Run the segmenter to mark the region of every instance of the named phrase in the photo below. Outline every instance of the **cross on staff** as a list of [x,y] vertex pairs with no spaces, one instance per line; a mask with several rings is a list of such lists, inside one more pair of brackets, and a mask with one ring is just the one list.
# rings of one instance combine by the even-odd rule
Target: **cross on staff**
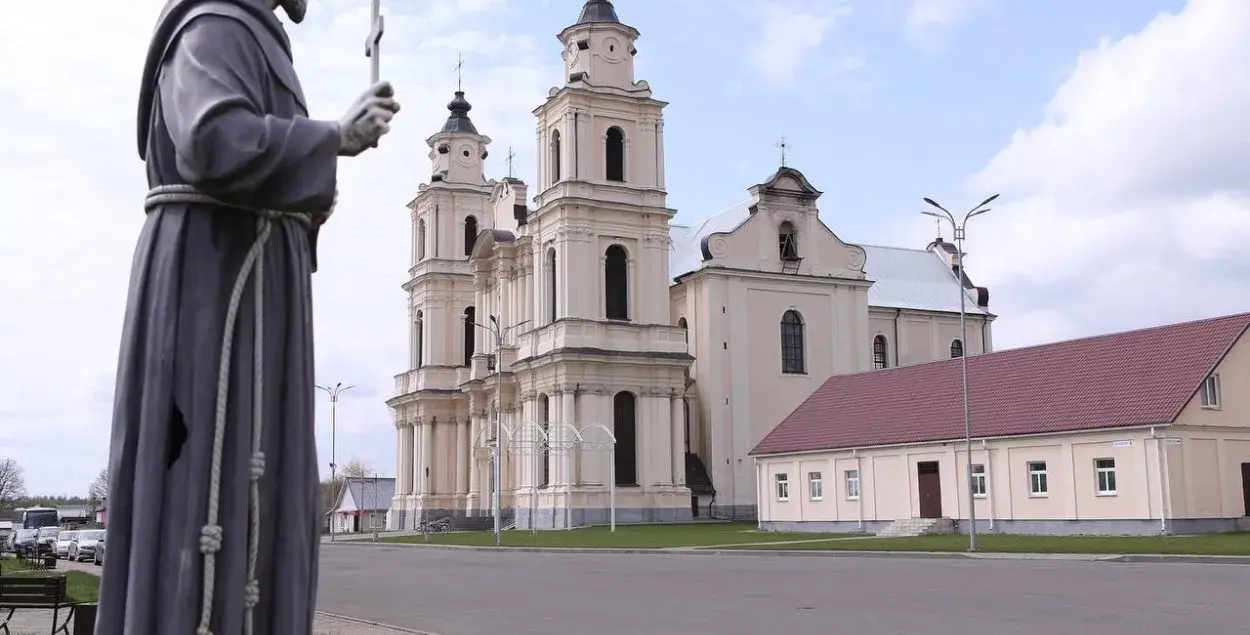
[[936,218],[935,220],[937,227],[937,237],[940,241],[942,238],[942,232],[943,226],[941,218]]
[[457,91],[462,91],[462,70],[464,66],[464,61],[462,56],[459,51],[457,54],[457,61],[455,68],[457,75]]
[[787,161],[787,152],[792,146],[787,144],[785,136],[782,136],[780,142],[776,146],[780,151],[780,163],[781,167],[786,167]]
[[513,177],[513,163],[515,155],[513,148],[509,146],[507,157],[508,175],[509,179]]
[[371,28],[366,43],[365,54],[371,61],[371,83],[375,84],[379,81],[380,73],[380,44],[384,31],[384,19],[380,12],[380,0],[372,0],[371,11]]

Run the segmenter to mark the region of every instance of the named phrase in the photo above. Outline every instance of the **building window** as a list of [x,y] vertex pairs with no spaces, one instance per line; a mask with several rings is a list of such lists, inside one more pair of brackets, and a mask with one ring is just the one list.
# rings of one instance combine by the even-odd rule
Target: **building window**
[[635,414],[636,410],[636,398],[631,392],[623,391],[616,394],[614,398],[614,420],[613,431],[616,441],[614,456],[615,484],[619,486],[634,486],[638,484],[637,473],[637,442]]
[[789,221],[783,221],[778,227],[779,257],[782,261],[794,261],[799,259],[797,244],[797,231],[794,225]]
[[1097,494],[1101,496],[1113,496],[1117,494],[1117,489],[1115,465],[1114,459],[1095,459],[1095,467],[1097,486]]
[[972,477],[971,485],[973,497],[985,497],[987,489],[985,465],[981,464],[974,464],[971,467]]
[[[541,473],[540,487],[547,487],[550,483],[550,455],[549,444],[544,443],[539,457]],[[545,436],[549,434],[550,428],[550,402],[549,397],[545,394],[541,394],[538,399],[540,412],[542,429]]]
[[1043,497],[1048,495],[1048,484],[1046,463],[1043,461],[1028,462],[1028,471],[1031,496]]
[[680,317],[677,324],[679,328],[683,329],[684,340],[688,343],[689,339],[688,328],[688,323],[685,317]]
[[620,245],[615,244],[608,247],[605,254],[605,310],[607,319],[615,319],[624,320],[628,319],[628,258],[625,249]]
[[789,497],[788,476],[786,473],[780,473],[775,475],[776,496],[778,501],[788,501]]
[[962,341],[958,339],[952,341],[950,348],[950,358],[956,358],[963,357],[964,353],[964,347]]
[[423,364],[423,312],[419,310],[415,313],[414,343],[413,341],[415,366],[417,368],[421,368]]
[[418,220],[418,228],[416,241],[417,243],[417,260],[422,261],[426,258],[426,242],[427,238],[426,225],[424,219]]
[[557,306],[557,263],[556,252],[554,248],[549,248],[547,253],[548,299],[548,308],[549,310],[547,323],[549,324],[554,322],[556,318]]
[[1220,408],[1220,383],[1218,374],[1212,374],[1205,379],[1201,388],[1201,405],[1205,408]]
[[464,256],[471,256],[474,247],[478,232],[478,223],[475,216],[470,215],[466,218],[464,228]]
[[475,338],[477,326],[475,322],[475,306],[469,306],[464,310],[463,317],[464,322],[463,329],[464,336],[463,366],[470,366],[475,350]]
[[553,130],[551,138],[551,156],[550,160],[552,173],[551,184],[561,181],[561,136],[558,130]]
[[874,338],[873,345],[873,369],[883,369],[888,367],[888,341],[884,335],[878,335]]
[[796,310],[787,310],[784,314],[780,325],[781,337],[782,372],[788,374],[805,374],[804,343],[804,326],[801,315]]
[[606,146],[606,181],[625,182],[624,171],[625,158],[624,135],[622,128],[614,126],[607,130],[605,148]]
[[809,472],[809,489],[810,499],[813,501],[818,501],[823,500],[823,491],[822,472]]
[[844,472],[845,492],[847,500],[858,500],[860,497],[860,479],[858,469],[854,470],[848,470]]

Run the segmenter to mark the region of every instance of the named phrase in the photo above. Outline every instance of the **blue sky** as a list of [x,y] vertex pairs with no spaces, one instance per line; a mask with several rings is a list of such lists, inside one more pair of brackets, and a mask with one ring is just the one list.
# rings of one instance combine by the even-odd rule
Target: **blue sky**
[[[666,112],[667,184],[678,223],[697,220],[747,198],[746,189],[775,171],[782,134],[792,146],[788,160],[822,190],[822,218],[846,241],[924,247],[937,228],[919,212],[923,195],[960,209],[1001,191],[1000,205],[969,228],[969,273],[991,289],[998,349],[1250,309],[1250,162],[1245,161],[1250,123],[1250,4],[1242,0],[1124,0],[1027,2],[1012,0],[746,0],[720,3],[624,0],[615,4],[622,20],[640,30],[637,72],[669,106]],[[0,171],[7,209],[0,216],[0,295],[21,308],[0,313],[0,369],[19,369],[0,381],[0,455],[19,458],[34,492],[82,492],[107,459],[113,376],[130,262],[142,215],[143,167],[133,153],[133,112],[144,47],[162,0],[26,2],[0,26],[0,55],[31,60],[0,77],[0,119],[24,123],[6,133]],[[492,137],[491,176],[503,177],[508,146],[516,147],[518,177],[533,181],[534,108],[561,79],[558,32],[577,18],[580,0],[382,0],[388,19],[381,65],[405,106],[380,149],[341,163],[339,208],[320,239],[321,270],[314,277],[318,381],[356,383],[340,404],[338,461],[360,457],[386,475],[394,472],[394,429],[386,401],[407,361],[404,281],[410,252],[408,202],[429,173],[425,138],[441,126],[454,88],[457,52],[466,58],[464,83],[478,130]],[[291,29],[299,71],[315,118],[336,118],[367,84],[368,64],[361,51],[368,26],[367,0],[312,0],[308,22]],[[317,426],[325,465],[330,445],[328,400],[320,399]],[[65,36],[50,50],[29,24],[54,24]]]

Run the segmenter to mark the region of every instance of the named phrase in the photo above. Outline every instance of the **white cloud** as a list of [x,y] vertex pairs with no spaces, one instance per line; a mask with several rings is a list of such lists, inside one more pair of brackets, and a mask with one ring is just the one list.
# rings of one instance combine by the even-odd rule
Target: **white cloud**
[[1020,130],[970,183],[970,199],[989,191],[1004,193],[993,213],[976,219],[969,230],[969,273],[992,288],[993,307],[1004,317],[995,336],[999,345],[1014,345],[1212,315],[1250,310],[1250,162],[1250,66],[1250,5],[1240,0],[1192,0],[1178,15],[1162,14],[1137,34],[1083,53],[1074,69],[1047,106],[1043,121],[1029,130]]
[[[30,62],[9,64],[0,79],[0,120],[7,122],[0,157],[0,189],[6,193],[0,224],[0,370],[0,456],[14,456],[25,466],[31,491],[82,491],[106,461],[118,340],[134,243],[143,220],[144,171],[135,151],[135,101],[148,36],[164,0],[136,0],[130,3],[65,0],[54,3],[25,3],[0,22],[0,57]],[[393,472],[393,427],[384,401],[393,391],[393,375],[405,366],[405,294],[399,287],[410,263],[408,202],[428,175],[425,138],[441,125],[455,85],[456,52],[466,56],[464,85],[478,129],[493,139],[490,173],[501,176],[508,145],[516,148],[518,174],[533,172],[533,121],[526,104],[539,104],[559,74],[558,44],[511,33],[505,0],[460,0],[452,3],[384,4],[388,26],[382,48],[382,75],[393,82],[404,108],[380,149],[340,164],[340,201],[334,218],[323,232],[319,249],[321,271],[314,275],[317,380],[358,384],[339,404],[338,461],[358,455],[386,473]],[[369,4],[352,0],[315,0],[304,24],[291,27],[296,64],[315,118],[335,118],[369,81],[363,42],[368,29]],[[329,407],[319,394],[318,432],[323,465],[329,461]],[[55,45],[31,24],[56,24]]]
[[758,22],[757,39],[746,47],[743,54],[748,69],[755,74],[758,80],[772,87],[786,87],[794,84],[801,71],[808,69],[829,76],[856,70],[864,64],[862,58],[855,56],[831,56],[818,51],[830,29],[840,20],[849,16],[852,11],[851,4],[838,0],[773,0],[753,6]]
[[905,31],[914,44],[931,51],[936,50],[941,44],[939,36],[942,32],[961,22],[985,4],[987,0],[911,0],[904,17]]

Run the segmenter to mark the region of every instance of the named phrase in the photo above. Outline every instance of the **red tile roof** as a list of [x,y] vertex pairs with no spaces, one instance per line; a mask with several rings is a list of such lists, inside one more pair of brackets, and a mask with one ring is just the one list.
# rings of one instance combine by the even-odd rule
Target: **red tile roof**
[[[972,434],[977,438],[1087,430],[1170,423],[1174,421],[1208,375],[1250,325],[1249,313],[970,356],[968,362]],[[749,454],[763,455],[962,439],[964,435],[961,362],[958,358],[902,367],[831,377],[760,442]]]

